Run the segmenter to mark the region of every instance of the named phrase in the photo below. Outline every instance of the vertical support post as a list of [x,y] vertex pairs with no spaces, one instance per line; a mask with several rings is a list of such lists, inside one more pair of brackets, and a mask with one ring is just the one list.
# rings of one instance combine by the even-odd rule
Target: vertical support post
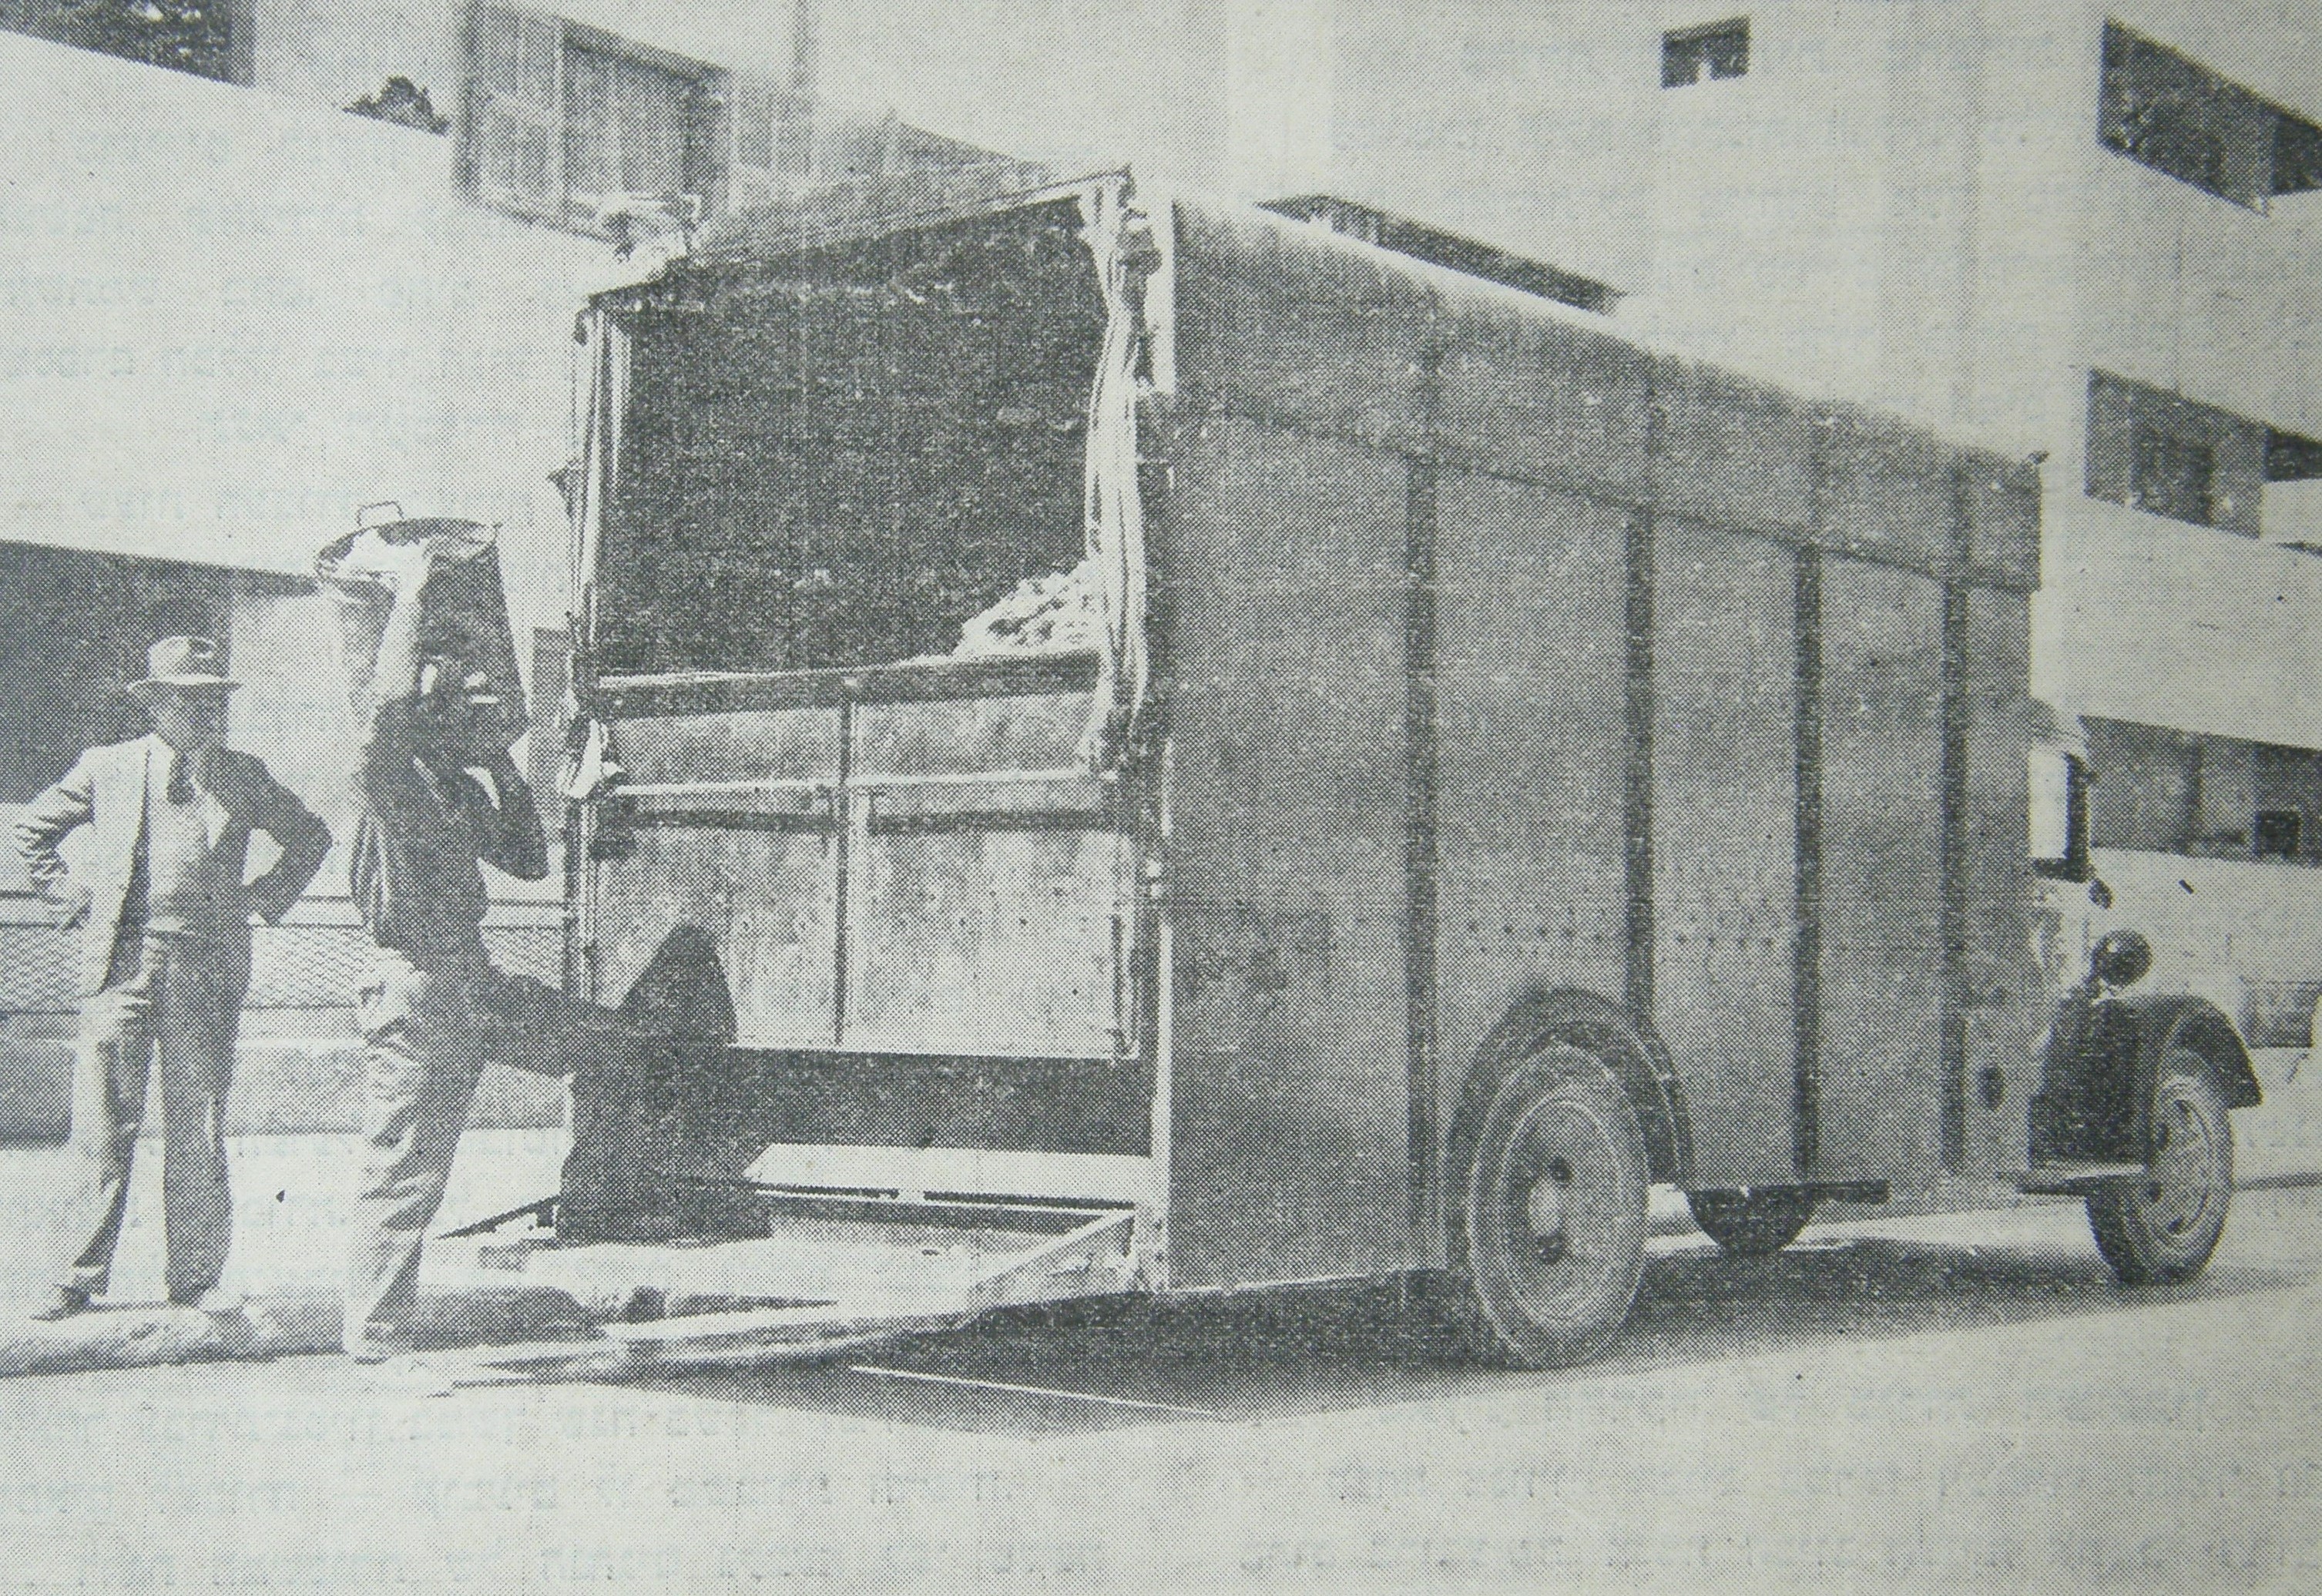
[[1409,1077],[1409,1212],[1414,1237],[1424,1235],[1438,1142],[1438,1092],[1436,970],[1438,927],[1436,831],[1438,758],[1436,550],[1437,467],[1431,459],[1415,458],[1409,461],[1406,508],[1405,644],[1406,696],[1404,729],[1406,815],[1404,862],[1406,915],[1405,971]]
[[1952,525],[1943,593],[1941,733],[1942,737],[1941,927],[1943,969],[1939,1001],[1942,1087],[1940,1122],[1941,1156],[1946,1171],[1960,1173],[1965,1160],[1968,1092],[1966,957],[1969,780],[1968,766],[1972,707],[1969,695],[1970,615],[1968,577],[1970,485],[1963,469],[1952,472]]
[[1819,1154],[1820,1034],[1819,970],[1822,950],[1822,886],[1823,679],[1821,555],[1817,548],[1799,547],[1794,579],[1794,741],[1796,794],[1793,1014],[1794,1043],[1793,1126],[1794,1162],[1801,1176],[1814,1173]]
[[832,1046],[842,1046],[846,1041],[851,984],[852,939],[855,910],[852,890],[853,858],[858,835],[868,837],[868,795],[858,796],[852,784],[855,710],[855,687],[851,680],[837,707],[837,780],[832,797],[835,821],[834,899],[835,908]]

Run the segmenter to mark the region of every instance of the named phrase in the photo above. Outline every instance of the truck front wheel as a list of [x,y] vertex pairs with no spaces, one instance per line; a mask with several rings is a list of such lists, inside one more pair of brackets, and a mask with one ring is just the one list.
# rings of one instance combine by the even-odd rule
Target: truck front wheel
[[2107,1181],[2086,1199],[2090,1225],[2099,1250],[2122,1282],[2132,1286],[2191,1278],[2205,1266],[2222,1236],[2233,1190],[2231,1132],[2225,1101],[2208,1061],[2191,1050],[2172,1044],[2163,1060],[2150,1107],[2145,1172],[2139,1177]]
[[1646,1145],[1633,1108],[1604,1062],[1579,1046],[1551,1041],[1516,1062],[1501,1081],[1481,1126],[1468,1174],[1464,1227],[1467,1283],[1479,1345],[1504,1361],[1529,1367],[1561,1366],[1584,1360],[1600,1348],[1625,1319],[1641,1274],[1650,1176]]

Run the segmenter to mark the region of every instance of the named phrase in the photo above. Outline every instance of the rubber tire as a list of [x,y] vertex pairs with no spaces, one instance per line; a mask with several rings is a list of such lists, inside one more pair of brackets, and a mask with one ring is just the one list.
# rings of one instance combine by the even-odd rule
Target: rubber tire
[[2202,1055],[2173,1044],[2162,1060],[2151,1107],[2146,1176],[2107,1182],[2086,1198],[2089,1218],[2098,1249],[2122,1284],[2156,1284],[2192,1278],[2207,1264],[2223,1233],[2233,1190],[2232,1138],[2226,1108],[2214,1072]]
[[[1567,1043],[1550,1043],[1508,1068],[1485,1116],[1468,1172],[1464,1215],[1465,1281],[1472,1322],[1471,1343],[1486,1358],[1528,1368],[1561,1367],[1586,1360],[1619,1331],[1633,1300],[1642,1270],[1650,1176],[1646,1145],[1632,1104],[1602,1059]],[[1543,1235],[1539,1226],[1550,1219],[1557,1227]]]
[[1745,1258],[1773,1255],[1795,1240],[1813,1217],[1819,1204],[1819,1194],[1808,1187],[1769,1186],[1732,1190],[1688,1191],[1686,1199],[1696,1224],[1726,1254]]

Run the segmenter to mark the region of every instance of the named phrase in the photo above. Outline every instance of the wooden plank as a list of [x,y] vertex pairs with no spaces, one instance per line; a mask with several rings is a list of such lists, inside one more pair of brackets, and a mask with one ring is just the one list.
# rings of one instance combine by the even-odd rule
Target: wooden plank
[[1657,531],[1654,781],[1655,1025],[1672,1059],[1690,1119],[1697,1184],[1743,1185],[1796,1178],[1793,1151],[1796,781],[1793,551],[1773,542],[1664,518]]
[[748,1166],[745,1178],[763,1184],[850,1190],[891,1191],[916,1198],[933,1193],[1135,1202],[1149,1200],[1154,1190],[1153,1161],[1140,1156],[957,1148],[924,1148],[778,1144],[767,1147]]

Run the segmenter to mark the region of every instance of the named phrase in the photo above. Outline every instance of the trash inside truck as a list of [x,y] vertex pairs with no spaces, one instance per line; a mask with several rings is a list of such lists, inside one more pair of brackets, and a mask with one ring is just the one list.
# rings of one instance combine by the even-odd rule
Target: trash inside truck
[[2180,1278],[2206,1263],[2231,1199],[2230,1111],[2257,1092],[2233,1024],[2198,997],[2143,990],[2134,932],[2090,934],[2086,788],[2071,732],[2028,696],[2028,603],[2040,558],[2035,468],[1857,408],[1800,398],[1631,340],[1604,318],[1277,215],[1151,190],[1118,172],[1004,196],[861,190],[736,218],[647,281],[594,298],[580,323],[586,439],[574,494],[575,631],[568,985],[669,1030],[633,1147],[635,1207],[608,1232],[499,1243],[530,1274],[609,1305],[600,1361],[800,1356],[1013,1305],[1400,1276],[1499,1359],[1541,1366],[1590,1356],[1621,1327],[1641,1275],[1652,1188],[1682,1190],[1708,1235],[1739,1254],[1781,1247],[1826,1203],[2034,1190],[2085,1197],[2103,1251],[2126,1280]]

